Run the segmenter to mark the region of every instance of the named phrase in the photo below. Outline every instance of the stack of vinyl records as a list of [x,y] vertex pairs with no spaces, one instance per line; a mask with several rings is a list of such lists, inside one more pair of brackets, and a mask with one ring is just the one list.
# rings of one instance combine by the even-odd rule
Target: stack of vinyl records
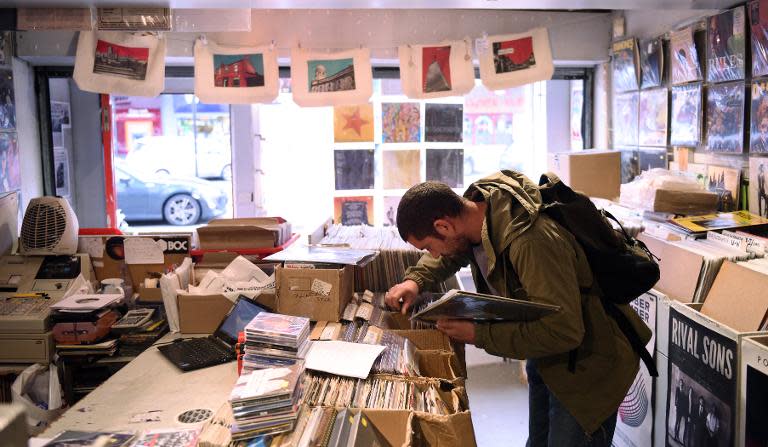
[[361,411],[342,409],[316,407],[309,409],[304,409],[300,415],[294,432],[283,436],[291,438],[283,440],[282,445],[288,444],[293,446],[302,447],[318,446],[337,447],[389,446],[390,444],[367,416]]
[[[363,267],[355,269],[355,290],[363,290],[367,289],[377,292],[383,292],[387,290],[394,284],[401,282],[408,267],[416,265],[424,252],[417,250],[401,238],[395,227],[347,226],[336,224],[329,227],[326,231],[326,236],[321,240],[320,244],[338,245],[342,244],[353,249],[379,250],[379,255],[372,261]],[[442,292],[459,287],[453,277],[444,283],[436,286]]]
[[271,313],[261,312],[252,319],[245,328],[245,344],[242,373],[246,374],[253,370],[278,366],[289,366],[304,358],[309,348],[310,343],[309,339],[310,323],[308,318]]
[[267,368],[241,375],[230,395],[230,402],[234,419],[231,429],[231,437],[233,441],[250,439],[260,436],[285,432],[293,430],[298,414],[298,403],[301,396],[301,384],[303,379],[304,367],[303,361],[298,361],[294,364],[286,367]]

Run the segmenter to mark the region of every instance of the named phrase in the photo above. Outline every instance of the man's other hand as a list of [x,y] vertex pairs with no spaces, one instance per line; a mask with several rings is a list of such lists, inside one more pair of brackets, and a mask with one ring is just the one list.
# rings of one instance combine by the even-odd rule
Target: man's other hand
[[444,333],[452,339],[456,341],[471,344],[475,344],[475,326],[474,322],[466,320],[450,319],[441,319],[437,321],[437,329]]
[[418,284],[415,281],[407,279],[401,283],[392,286],[387,292],[385,296],[385,301],[388,307],[396,310],[400,310],[403,315],[409,310],[416,298],[419,292]]

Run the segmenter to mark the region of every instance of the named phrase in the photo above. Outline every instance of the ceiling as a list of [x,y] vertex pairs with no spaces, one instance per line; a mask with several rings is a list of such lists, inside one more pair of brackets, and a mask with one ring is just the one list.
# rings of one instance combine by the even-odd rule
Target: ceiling
[[406,0],[219,0],[215,2],[207,0],[32,0],[2,0],[4,5],[20,7],[51,7],[128,6],[132,4],[139,6],[168,6],[181,9],[194,8],[231,8],[306,9],[456,9],[563,10],[677,10],[724,9],[740,2],[732,0]]

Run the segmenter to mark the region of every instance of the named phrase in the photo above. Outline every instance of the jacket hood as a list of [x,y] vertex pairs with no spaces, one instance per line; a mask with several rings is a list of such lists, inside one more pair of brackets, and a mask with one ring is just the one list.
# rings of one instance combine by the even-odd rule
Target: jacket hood
[[[484,200],[488,205],[486,216],[487,237],[491,239],[494,243],[506,248],[514,238],[529,228],[538,217],[542,201],[538,186],[523,174],[508,170],[503,170],[490,176],[481,179],[473,183],[464,194],[467,199],[475,201]],[[493,223],[501,223],[494,227]]]

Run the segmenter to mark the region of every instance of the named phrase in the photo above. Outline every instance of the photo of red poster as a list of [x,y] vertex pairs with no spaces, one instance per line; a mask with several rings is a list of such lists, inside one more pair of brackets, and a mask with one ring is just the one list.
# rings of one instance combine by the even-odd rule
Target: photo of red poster
[[424,93],[447,91],[452,89],[450,66],[450,58],[451,46],[429,47],[424,47],[422,53],[422,88]]
[[497,42],[493,42],[493,53],[495,70],[497,74],[517,71],[526,69],[536,64],[533,48],[533,37],[525,37],[525,38],[507,41]]
[[147,67],[149,56],[149,48],[137,47],[128,47],[115,44],[102,40],[98,40],[96,46],[93,73],[98,73],[138,80],[145,80],[147,72]]

